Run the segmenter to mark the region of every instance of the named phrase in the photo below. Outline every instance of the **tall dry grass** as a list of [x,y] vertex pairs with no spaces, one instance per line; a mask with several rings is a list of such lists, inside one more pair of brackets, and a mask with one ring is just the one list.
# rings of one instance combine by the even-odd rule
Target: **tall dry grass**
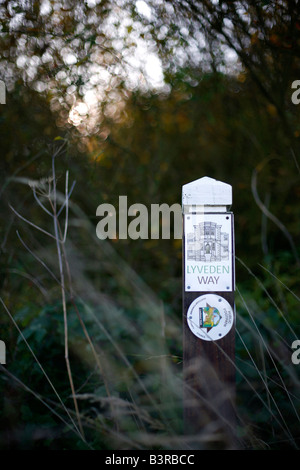
[[[46,417],[56,422],[54,440],[66,441],[69,447],[98,449],[139,449],[290,448],[299,448],[299,382],[297,370],[291,359],[291,343],[298,333],[288,313],[289,304],[299,306],[299,298],[279,277],[262,265],[262,270],[285,300],[286,310],[282,308],[262,280],[237,257],[238,269],[245,269],[255,289],[249,291],[237,281],[236,301],[237,307],[236,335],[237,409],[238,419],[232,434],[226,436],[218,417],[205,423],[196,435],[185,435],[182,417],[183,389],[187,387],[182,372],[182,325],[180,315],[143,281],[142,277],[119,254],[113,243],[97,239],[94,225],[71,197],[76,184],[69,184],[69,171],[65,173],[64,192],[58,189],[55,163],[61,149],[52,156],[51,177],[42,181],[32,181],[15,176],[14,183],[28,185],[34,200],[42,213],[50,222],[46,227],[24,215],[12,205],[13,223],[17,225],[17,239],[20,247],[36,268],[36,275],[22,270],[18,273],[32,280],[41,312],[25,319],[9,308],[6,293],[1,296],[2,316],[13,325],[18,337],[17,345],[23,344],[28,355],[27,360],[43,382],[47,382],[50,392],[45,394],[45,385],[32,387],[17,365],[1,367],[1,387],[15,387],[43,405]],[[44,354],[40,359],[39,343],[32,339],[37,315],[42,326],[45,317],[51,323],[46,309],[50,306],[50,315],[58,314],[57,329],[48,331],[43,338],[43,345],[54,344],[61,362],[57,363],[57,370],[62,371],[58,377],[56,365],[50,369]],[[198,404],[204,411],[209,407],[213,410],[218,397],[211,397],[209,403],[198,395]],[[20,298],[19,303],[26,304],[26,298]],[[47,419],[39,426],[47,427]]]

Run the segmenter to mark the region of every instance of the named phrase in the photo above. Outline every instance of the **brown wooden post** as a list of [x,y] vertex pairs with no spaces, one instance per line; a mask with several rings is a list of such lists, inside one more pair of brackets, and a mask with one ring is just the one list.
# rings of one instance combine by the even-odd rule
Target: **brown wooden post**
[[216,445],[229,448],[236,447],[235,431],[235,316],[234,294],[235,286],[234,228],[233,213],[229,211],[232,201],[232,189],[230,185],[207,177],[204,177],[183,186],[182,191],[183,226],[183,357],[184,379],[184,425],[186,434],[195,435],[195,447],[200,446],[201,437],[197,442],[197,436],[211,433],[212,441]]

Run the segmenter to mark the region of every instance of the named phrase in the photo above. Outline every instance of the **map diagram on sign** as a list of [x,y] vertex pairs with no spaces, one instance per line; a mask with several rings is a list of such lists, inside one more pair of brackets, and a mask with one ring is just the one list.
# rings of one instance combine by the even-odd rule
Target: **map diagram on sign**
[[230,292],[234,287],[234,255],[232,251],[233,245],[232,228],[233,230],[233,221],[231,213],[189,213],[184,215],[184,254],[185,258],[184,265],[184,279],[185,291],[220,292],[225,291]]
[[204,221],[193,226],[193,233],[187,233],[186,241],[187,245],[187,260],[190,261],[215,262],[227,261],[229,258],[229,233],[221,231],[222,225],[215,223],[216,222]]

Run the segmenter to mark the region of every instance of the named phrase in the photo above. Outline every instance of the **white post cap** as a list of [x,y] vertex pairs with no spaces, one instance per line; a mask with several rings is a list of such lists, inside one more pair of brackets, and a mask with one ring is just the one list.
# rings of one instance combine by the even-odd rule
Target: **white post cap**
[[203,177],[187,184],[183,185],[182,190],[182,206],[187,205],[197,205],[220,206],[230,206],[232,203],[232,186],[226,183],[221,182],[209,177]]

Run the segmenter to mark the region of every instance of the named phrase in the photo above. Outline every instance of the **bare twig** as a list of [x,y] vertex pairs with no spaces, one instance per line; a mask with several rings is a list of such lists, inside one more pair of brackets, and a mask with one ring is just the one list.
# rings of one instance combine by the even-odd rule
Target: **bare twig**
[[273,214],[269,210],[262,202],[258,194],[257,187],[257,170],[255,169],[252,174],[251,185],[252,193],[256,203],[260,209],[265,215],[267,217],[281,230],[289,242],[294,256],[297,263],[300,267],[300,262],[296,247],[293,240],[292,236],[282,222]]
[[57,214],[57,217],[59,217],[62,211],[66,205],[67,201],[69,200],[75,186],[76,182],[74,181],[72,184],[71,188],[69,192],[66,196],[65,200],[62,205]]
[[48,211],[48,210],[42,203],[38,197],[36,193],[36,191],[34,187],[32,189],[34,196],[35,199],[42,209],[51,217],[53,217],[53,213],[52,215],[50,211]]
[[45,234],[51,238],[56,239],[51,233],[43,229],[22,216],[9,204],[10,209],[22,220],[24,221],[38,230]]
[[[61,240],[59,236],[58,221],[57,212],[56,189],[55,161],[55,160],[57,153],[52,156],[52,165],[53,187],[53,201],[49,199],[53,212],[53,217],[54,229],[58,259],[59,267],[61,290],[63,312],[64,324],[64,335],[65,359],[69,381],[72,393],[74,405],[76,412],[79,427],[81,434],[84,440],[84,433],[82,425],[77,401],[75,393],[75,389],[73,380],[69,358],[69,349],[68,326],[67,311],[66,302],[65,281],[62,257],[61,243],[65,243],[65,239]],[[66,217],[65,228],[65,232],[66,234],[67,219]]]
[[60,282],[53,272],[44,262],[44,261],[39,258],[26,244],[21,237],[18,231],[16,231],[18,237],[22,244],[29,253],[44,267],[58,284],[60,284]]

